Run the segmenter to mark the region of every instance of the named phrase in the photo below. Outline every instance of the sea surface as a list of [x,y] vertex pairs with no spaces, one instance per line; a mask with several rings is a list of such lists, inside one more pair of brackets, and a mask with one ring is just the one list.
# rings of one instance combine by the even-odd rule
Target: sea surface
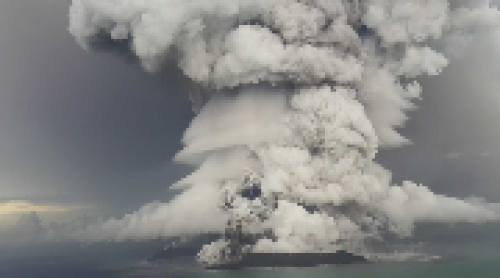
[[0,251],[0,278],[79,278],[148,277],[174,277],[252,278],[257,277],[288,278],[301,277],[314,278],[331,277],[354,278],[398,278],[452,278],[500,278],[500,246],[493,244],[487,246],[435,248],[447,252],[440,260],[419,261],[405,260],[398,262],[393,261],[363,264],[338,266],[324,266],[308,268],[249,269],[234,271],[208,271],[203,269],[191,258],[182,258],[160,263],[147,262],[146,258],[156,251],[158,246],[139,244],[111,244],[90,245],[89,246],[72,244],[46,245],[5,246]]

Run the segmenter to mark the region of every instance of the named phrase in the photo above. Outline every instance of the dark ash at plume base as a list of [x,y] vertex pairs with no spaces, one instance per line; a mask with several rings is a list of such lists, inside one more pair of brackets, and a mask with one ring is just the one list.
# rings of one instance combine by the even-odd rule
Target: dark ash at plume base
[[[450,63],[444,54],[430,47],[428,41],[465,42],[482,29],[496,31],[500,21],[500,12],[488,1],[460,1],[461,5],[444,0],[216,0],[209,1],[157,0],[142,1],[109,0],[73,0],[70,12],[70,31],[84,48],[91,48],[96,36],[127,44],[147,70],[156,71],[168,57],[175,59],[185,75],[202,88],[201,93],[191,95],[195,105],[204,104],[183,137],[184,149],[177,154],[175,161],[196,166],[197,170],[173,186],[186,190],[168,204],[148,204],[136,212],[121,219],[112,219],[86,233],[88,239],[143,239],[205,233],[237,232],[253,240],[237,244],[241,254],[290,253],[318,253],[335,254],[340,250],[361,254],[370,253],[370,241],[383,241],[384,233],[399,237],[410,237],[416,224],[425,222],[452,223],[460,222],[477,223],[497,220],[498,216],[485,205],[436,194],[426,187],[407,180],[398,186],[391,182],[391,173],[373,160],[380,148],[404,146],[409,141],[396,131],[407,121],[406,112],[416,108],[412,101],[421,97],[421,88],[415,78],[424,75],[436,76]],[[230,239],[223,238],[204,246],[197,256],[205,264],[219,264],[234,247]]]

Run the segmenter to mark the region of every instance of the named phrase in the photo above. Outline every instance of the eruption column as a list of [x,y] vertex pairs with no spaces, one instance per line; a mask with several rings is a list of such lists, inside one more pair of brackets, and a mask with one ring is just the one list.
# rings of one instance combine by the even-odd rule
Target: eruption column
[[[426,187],[408,181],[399,186],[391,183],[391,173],[373,161],[379,148],[402,146],[409,141],[395,130],[407,121],[406,112],[415,108],[412,101],[420,97],[421,89],[415,78],[422,75],[437,75],[449,64],[445,55],[431,48],[428,41],[455,42],[459,39],[465,41],[474,33],[484,29],[493,29],[499,25],[500,13],[489,1],[462,1],[458,4],[442,0],[220,0],[205,1],[155,0],[142,1],[120,0],[74,0],[70,12],[70,31],[81,45],[88,48],[103,39],[128,44],[143,66],[150,72],[160,68],[165,57],[173,57],[185,74],[203,89],[190,97],[197,100],[209,99],[186,132],[183,141],[185,147],[176,157],[176,161],[197,165],[198,169],[174,186],[190,188],[168,204],[149,206],[122,219],[109,221],[91,234],[94,238],[144,238],[229,230],[229,237],[205,246],[199,255],[201,262],[214,263],[241,252],[333,252],[340,249],[365,253],[366,243],[390,233],[401,237],[410,235],[416,222],[479,222],[496,220],[497,216],[482,206],[453,198],[434,194]],[[183,223],[183,213],[191,216],[191,223]],[[198,200],[206,195],[203,206],[198,206]],[[232,245],[234,236],[238,238],[238,248]]]

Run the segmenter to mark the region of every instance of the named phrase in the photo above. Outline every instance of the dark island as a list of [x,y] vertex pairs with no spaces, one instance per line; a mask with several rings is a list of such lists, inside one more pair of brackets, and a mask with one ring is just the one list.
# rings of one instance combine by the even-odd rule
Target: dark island
[[249,253],[244,255],[240,260],[213,265],[206,266],[207,269],[212,269],[231,270],[244,268],[275,267],[313,267],[323,265],[343,264],[362,263],[368,262],[365,257],[353,254],[342,250],[335,253]]

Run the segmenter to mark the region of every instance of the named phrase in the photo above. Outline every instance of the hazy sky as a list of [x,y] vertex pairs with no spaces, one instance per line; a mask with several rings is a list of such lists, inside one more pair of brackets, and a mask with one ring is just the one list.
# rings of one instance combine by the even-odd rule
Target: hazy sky
[[[184,167],[173,165],[170,160],[180,148],[180,137],[193,116],[187,94],[192,85],[175,67],[169,67],[162,74],[152,75],[145,73],[140,67],[118,55],[102,52],[86,52],[79,47],[67,30],[69,0],[0,0],[0,201],[24,200],[39,204],[90,207],[102,214],[132,212],[142,204],[156,200],[167,200],[173,195],[168,186],[188,172]],[[500,97],[498,93],[500,70],[500,56],[490,44],[479,41],[461,57],[452,60],[451,66],[440,76],[423,80],[423,100],[419,103],[420,109],[411,114],[411,120],[403,132],[415,144],[396,150],[380,152],[379,160],[394,172],[396,180],[407,179],[424,183],[436,192],[458,197],[476,196],[485,197],[491,202],[500,202],[500,125],[497,120],[500,115]]]

